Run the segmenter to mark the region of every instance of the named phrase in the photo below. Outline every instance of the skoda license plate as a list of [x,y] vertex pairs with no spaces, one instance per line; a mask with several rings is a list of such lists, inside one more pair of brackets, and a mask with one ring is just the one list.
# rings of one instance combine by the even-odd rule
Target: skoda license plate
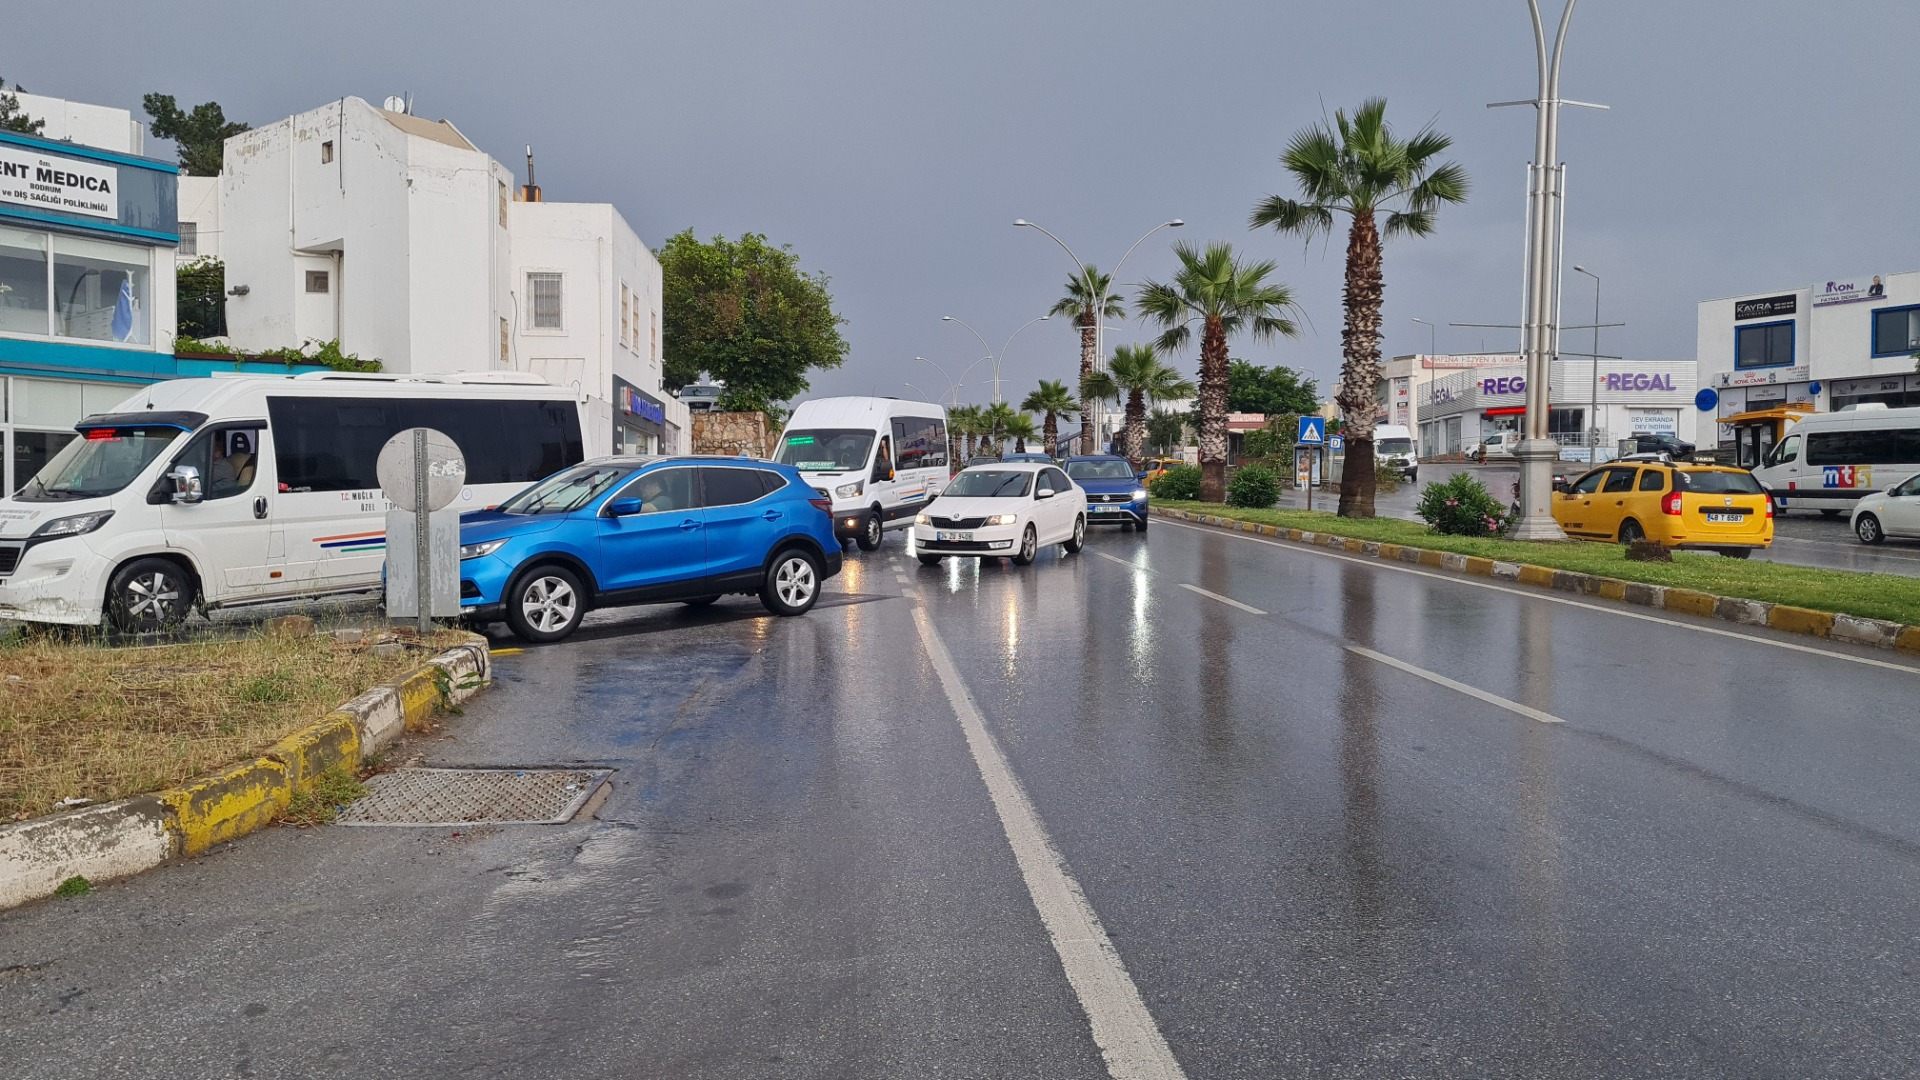
[[1732,513],[1708,512],[1704,515],[1709,523],[1718,523],[1737,524],[1741,522],[1744,516]]
[[974,538],[974,533],[970,531],[936,531],[936,542],[971,542]]

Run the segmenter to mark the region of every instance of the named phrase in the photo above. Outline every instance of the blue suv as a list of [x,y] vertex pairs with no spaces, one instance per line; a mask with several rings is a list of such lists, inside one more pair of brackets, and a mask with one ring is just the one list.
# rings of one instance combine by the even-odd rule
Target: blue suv
[[1148,528],[1149,512],[1148,494],[1143,485],[1144,474],[1136,472],[1126,458],[1116,455],[1089,455],[1065,458],[1061,466],[1072,480],[1087,493],[1088,525],[1113,524],[1131,527],[1143,532]]
[[815,604],[824,581],[842,570],[841,545],[834,536],[828,506],[793,467],[743,458],[614,456],[590,460],[546,478],[491,509],[461,518],[461,612],[475,624],[505,620],[516,635],[530,642],[556,642],[572,633],[592,608],[666,602],[705,606],[730,593],[756,594],[775,615],[801,615]]

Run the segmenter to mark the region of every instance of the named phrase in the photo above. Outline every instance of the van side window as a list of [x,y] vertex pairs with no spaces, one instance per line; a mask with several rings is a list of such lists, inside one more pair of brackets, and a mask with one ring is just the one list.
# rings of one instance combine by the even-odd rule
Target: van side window
[[417,399],[269,397],[268,410],[275,436],[277,480],[288,491],[338,491],[378,489],[376,466],[379,451],[395,433],[418,425],[448,434],[466,458],[468,484],[532,483],[584,459],[584,449],[577,408],[570,402],[425,398]]
[[1807,438],[1807,462],[1808,466],[1879,464],[1904,464],[1920,461],[1920,429],[1882,429],[1821,432],[1811,432]]
[[944,467],[947,463],[947,443],[944,423],[938,419],[914,417],[904,417],[891,420],[894,444],[898,449],[898,468],[902,470],[933,467]]
[[251,488],[255,479],[254,451],[259,441],[259,429],[251,427],[224,427],[204,431],[191,440],[169,468],[188,466],[197,469],[202,479],[203,500],[210,501],[241,495]]
[[887,480],[893,471],[890,441],[887,436],[882,436],[875,454],[874,464],[871,476],[871,482],[879,482]]

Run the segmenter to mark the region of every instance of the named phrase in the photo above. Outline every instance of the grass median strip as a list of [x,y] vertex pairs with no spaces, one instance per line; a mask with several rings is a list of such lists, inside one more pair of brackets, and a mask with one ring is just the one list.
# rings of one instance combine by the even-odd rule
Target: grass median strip
[[1727,558],[1705,553],[1676,552],[1672,563],[1629,562],[1619,545],[1582,541],[1547,543],[1440,535],[1417,523],[1394,519],[1342,519],[1333,514],[1289,509],[1253,510],[1206,503],[1162,500],[1155,504],[1162,508],[1398,546],[1453,553],[1507,563],[1524,563],[1553,569],[1827,612],[1920,626],[1920,578],[1796,566]]
[[401,676],[465,637],[451,633],[414,641],[399,650],[373,648],[373,642],[343,643],[326,634],[301,637],[270,636],[117,649],[46,636],[0,642],[0,821],[18,820],[85,802],[98,803],[161,789],[250,759],[369,688]]

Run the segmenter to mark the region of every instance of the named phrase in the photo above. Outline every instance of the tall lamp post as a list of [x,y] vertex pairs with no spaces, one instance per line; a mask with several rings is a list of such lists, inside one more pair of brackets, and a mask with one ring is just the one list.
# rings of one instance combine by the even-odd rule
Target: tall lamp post
[[1597,391],[1600,336],[1600,277],[1577,263],[1572,269],[1594,280],[1595,306],[1591,368],[1590,404],[1588,415],[1588,432],[1589,464],[1596,464],[1599,433],[1597,406]]
[[1001,383],[1001,366],[1013,340],[1026,328],[1040,321],[1046,321],[1051,318],[1051,314],[1044,314],[1027,322],[1013,332],[1006,341],[998,354],[993,353],[985,338],[971,325],[962,320],[950,315],[943,315],[941,320],[954,322],[967,329],[976,337],[987,352],[985,359],[991,363],[993,370],[993,403],[997,404],[1002,402]]
[[[958,406],[957,390],[963,383],[955,380],[945,371],[943,366],[923,356],[915,356],[914,361],[926,363],[934,368],[947,383],[951,405]],[[963,379],[980,361],[976,361],[961,372]]]
[[1536,48],[1538,83],[1535,99],[1492,103],[1490,108],[1531,104],[1536,109],[1535,156],[1529,165],[1527,241],[1522,337],[1527,360],[1525,425],[1516,453],[1521,462],[1520,517],[1512,533],[1516,539],[1533,540],[1562,539],[1565,535],[1553,517],[1550,506],[1552,469],[1560,451],[1549,435],[1549,389],[1552,359],[1557,351],[1563,227],[1565,165],[1558,162],[1559,113],[1561,104],[1600,108],[1585,102],[1563,101],[1559,95],[1561,58],[1576,0],[1567,0],[1550,52],[1537,0],[1527,0]]
[[1430,347],[1429,358],[1437,354],[1437,329],[1436,325],[1420,318],[1414,318],[1410,321],[1417,324],[1428,325],[1430,330]]
[[[1103,285],[1094,298],[1095,362],[1096,370],[1105,370],[1106,362],[1102,322],[1104,303],[1109,294]],[[1109,274],[1108,281],[1116,279],[1127,258],[1149,237],[1163,228],[1178,228],[1184,225],[1183,219],[1175,218],[1161,223],[1146,232],[1129,247]],[[1013,226],[1033,228],[1050,238],[1072,258],[1081,272],[1082,280],[1087,280],[1087,268],[1070,247],[1056,235],[1042,226],[1022,218],[1014,221]],[[1096,403],[1093,412],[1096,438],[1106,431],[1107,416],[1102,403]],[[1094,451],[1082,446],[1081,453],[1089,453]]]

